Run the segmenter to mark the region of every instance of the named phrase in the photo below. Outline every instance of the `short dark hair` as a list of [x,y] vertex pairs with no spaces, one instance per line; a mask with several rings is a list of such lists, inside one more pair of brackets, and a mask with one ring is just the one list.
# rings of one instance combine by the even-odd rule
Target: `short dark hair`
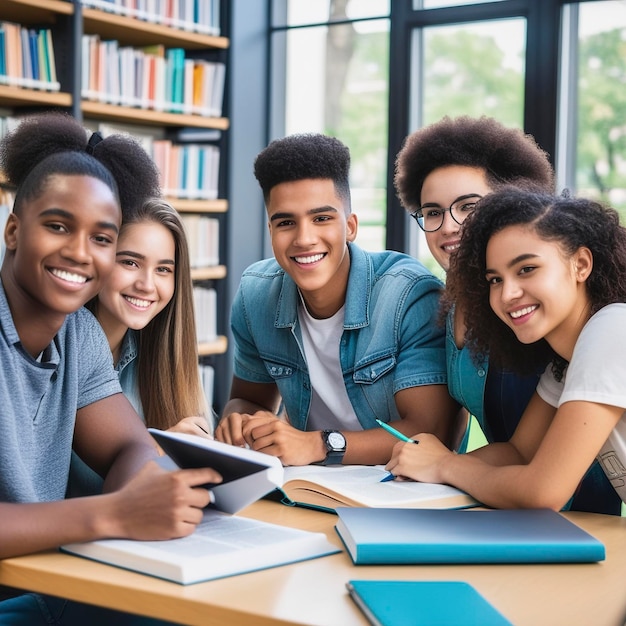
[[409,135],[397,156],[394,182],[399,199],[406,210],[412,212],[420,208],[422,187],[426,177],[437,168],[454,165],[484,168],[490,187],[494,190],[506,184],[525,186],[531,185],[545,192],[552,193],[555,185],[553,168],[545,151],[541,149],[532,136],[519,129],[508,128],[492,118],[484,116],[477,118],[466,116],[451,118],[447,116],[439,121],[418,130]]
[[338,139],[323,134],[309,133],[307,134],[296,134],[272,141],[268,146],[257,155],[254,165],[254,174],[260,185],[267,204],[271,189],[280,183],[297,181],[305,179],[329,179],[333,181],[336,192],[349,210],[350,204],[349,171],[350,167],[350,150]]
[[14,211],[19,213],[24,202],[39,196],[43,192],[50,177],[56,175],[85,175],[97,178],[109,187],[119,201],[123,212],[132,212],[142,205],[147,197],[160,196],[159,173],[154,162],[137,141],[126,135],[118,134],[102,139],[95,133],[89,142],[87,131],[76,119],[65,113],[51,112],[24,118],[15,129],[7,134],[0,143],[0,168],[4,173],[9,184],[16,188]]
[[[447,276],[443,307],[449,309],[452,303],[464,311],[467,330],[467,342],[473,354],[481,356],[489,355],[490,363],[522,373],[530,373],[555,355],[544,338],[530,345],[519,342],[511,329],[496,316],[489,303],[489,285],[485,278],[487,245],[492,236],[510,225],[529,225],[543,240],[558,242],[567,254],[572,254],[581,247],[588,247],[593,257],[593,269],[586,282],[592,315],[607,304],[626,301],[626,228],[620,225],[618,211],[588,199],[552,195],[505,187],[482,198],[474,211],[464,223],[460,247],[452,258]],[[555,372],[559,376],[563,374],[564,363],[557,358]]]

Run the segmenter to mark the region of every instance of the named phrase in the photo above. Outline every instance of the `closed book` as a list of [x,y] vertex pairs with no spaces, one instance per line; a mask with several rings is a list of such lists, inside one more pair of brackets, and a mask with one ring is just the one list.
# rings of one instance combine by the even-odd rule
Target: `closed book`
[[206,509],[202,521],[191,535],[177,539],[162,541],[146,541],[111,539],[63,545],[62,551],[119,567],[147,574],[181,584],[189,584],[277,566],[336,553],[341,551],[329,542],[326,535],[235,516],[231,516],[212,509]]
[[555,511],[544,509],[488,510],[437,510],[415,509],[338,508],[336,529],[355,564],[439,564],[482,563],[569,563],[602,561],[605,557],[605,549],[602,543]]
[[346,585],[351,597],[373,626],[512,626],[510,622],[473,587],[469,583],[458,581],[407,581],[385,580],[351,580]]

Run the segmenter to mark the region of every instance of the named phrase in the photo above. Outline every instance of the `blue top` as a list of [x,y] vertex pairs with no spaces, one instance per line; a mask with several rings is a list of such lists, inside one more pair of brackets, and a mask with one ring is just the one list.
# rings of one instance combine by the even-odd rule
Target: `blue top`
[[139,392],[137,376],[137,341],[138,331],[128,329],[123,339],[120,354],[120,358],[115,366],[119,379],[122,390],[138,414],[145,420]]
[[21,503],[59,500],[65,497],[76,414],[77,410],[121,391],[104,332],[90,312],[83,309],[69,315],[39,360],[34,359],[23,348],[12,318],[4,290],[0,282],[0,397],[2,401],[0,416],[0,501]]
[[[447,383],[444,333],[437,320],[441,282],[418,261],[407,255],[391,251],[368,253],[353,244],[348,244],[351,261],[346,295],[344,329],[340,345],[340,360],[348,396],[363,429],[376,427],[376,417],[386,422],[400,419],[394,400],[394,394],[404,389],[417,386]],[[298,319],[299,293],[296,285],[273,258],[255,263],[244,272],[232,306],[231,325],[234,337],[234,373],[238,378],[255,383],[277,383],[291,425],[301,430],[306,430],[311,396],[311,387]]]

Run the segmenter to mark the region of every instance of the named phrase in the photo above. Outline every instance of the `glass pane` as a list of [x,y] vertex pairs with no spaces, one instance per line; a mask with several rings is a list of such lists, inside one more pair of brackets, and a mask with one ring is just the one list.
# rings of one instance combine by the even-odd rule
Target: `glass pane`
[[576,186],[578,194],[607,202],[620,209],[626,219],[626,1],[605,1],[580,4],[578,43],[578,113],[576,149]]
[[464,5],[486,3],[484,2],[502,1],[500,0],[414,0],[414,9],[423,8],[427,9],[432,8],[437,8],[455,6],[460,6]]
[[[494,117],[507,126],[523,128],[526,20],[520,18],[495,20],[439,27],[430,27],[414,31],[412,54],[410,118],[411,130],[437,121],[446,116],[470,115],[475,117],[483,115]],[[441,269],[431,257],[421,232],[416,228],[410,228],[410,251],[424,262],[437,275]]]
[[337,20],[388,17],[390,12],[390,0],[287,0],[273,1],[273,26],[296,26],[332,22]]
[[[389,20],[373,20],[325,27],[301,28],[287,31],[285,56],[286,78],[284,102],[272,101],[272,108],[281,109],[284,105],[284,117],[276,116],[271,136],[282,136],[299,132],[323,132],[337,137],[349,147],[352,159],[351,178],[353,209],[359,219],[358,245],[369,250],[383,250],[385,243],[387,121],[389,30]],[[277,92],[282,98],[282,90],[279,86]],[[275,39],[279,44],[282,36]]]

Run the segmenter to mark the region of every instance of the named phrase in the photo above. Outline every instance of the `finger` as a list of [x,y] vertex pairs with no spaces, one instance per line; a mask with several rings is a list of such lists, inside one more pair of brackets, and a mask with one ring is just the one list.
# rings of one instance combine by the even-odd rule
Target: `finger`
[[211,468],[195,468],[191,469],[178,470],[184,478],[187,485],[193,487],[209,484],[218,484],[222,482],[223,478],[217,471]]

